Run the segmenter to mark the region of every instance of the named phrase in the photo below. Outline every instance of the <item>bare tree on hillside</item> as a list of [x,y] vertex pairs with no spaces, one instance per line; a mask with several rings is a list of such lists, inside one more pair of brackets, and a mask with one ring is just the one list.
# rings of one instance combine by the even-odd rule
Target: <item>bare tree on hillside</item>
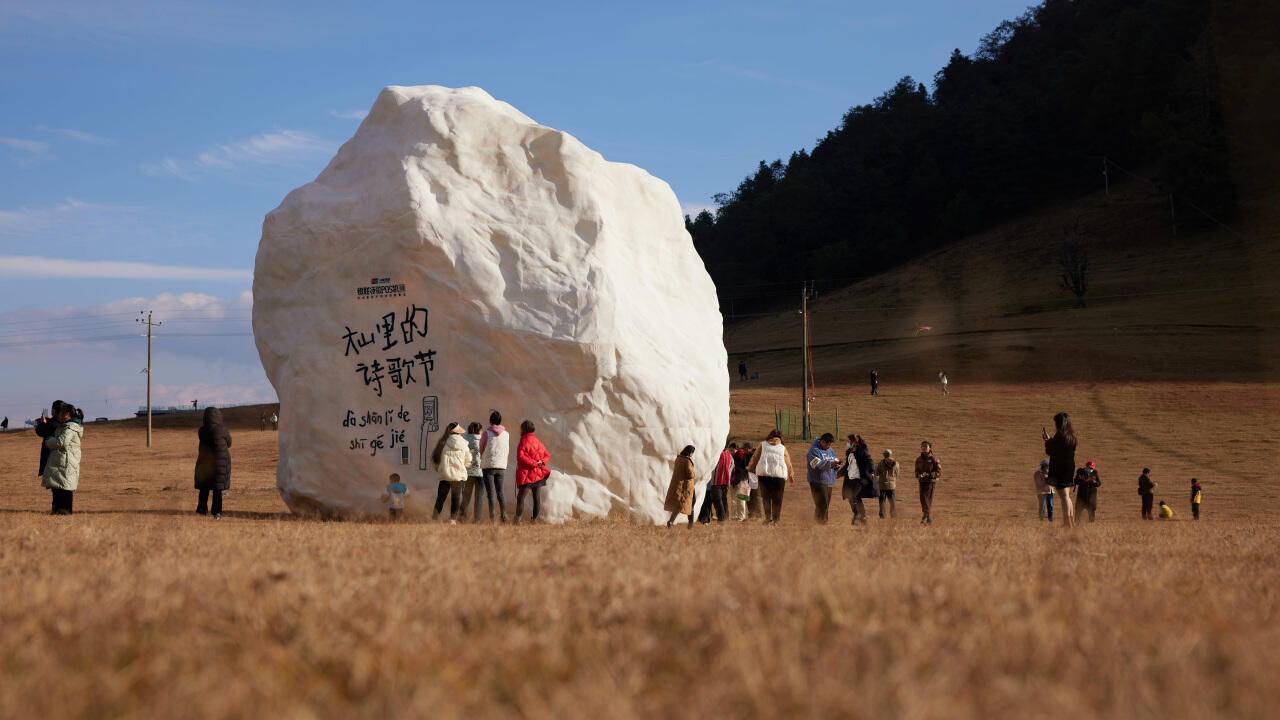
[[1084,236],[1080,228],[1080,222],[1078,217],[1071,226],[1063,229],[1063,238],[1058,257],[1062,288],[1074,294],[1076,298],[1076,307],[1080,308],[1085,307],[1085,296],[1087,288],[1088,255],[1084,240]]

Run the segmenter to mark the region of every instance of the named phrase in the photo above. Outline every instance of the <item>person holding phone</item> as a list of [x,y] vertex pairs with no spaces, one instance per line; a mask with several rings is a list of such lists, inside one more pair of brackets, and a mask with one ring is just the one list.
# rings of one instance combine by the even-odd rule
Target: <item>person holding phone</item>
[[1045,445],[1045,454],[1049,456],[1049,484],[1053,486],[1057,498],[1064,527],[1074,527],[1075,456],[1078,443],[1067,412],[1060,412],[1053,417],[1056,431],[1052,438],[1042,426],[1042,435]]

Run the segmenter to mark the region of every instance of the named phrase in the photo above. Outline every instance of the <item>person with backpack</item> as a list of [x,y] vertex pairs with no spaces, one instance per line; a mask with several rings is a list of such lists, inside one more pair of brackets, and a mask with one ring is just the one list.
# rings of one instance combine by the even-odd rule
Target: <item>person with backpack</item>
[[1051,437],[1042,429],[1045,453],[1050,459],[1049,482],[1054,487],[1063,521],[1064,527],[1074,527],[1075,457],[1078,442],[1067,413],[1059,412],[1053,418],[1056,430],[1055,434]]
[[[194,486],[199,492],[196,513],[203,516],[211,513],[214,520],[222,518],[222,493],[230,489],[231,459],[229,449],[232,444],[232,439],[223,421],[220,410],[215,407],[206,407],[203,416],[203,421],[197,433],[199,442],[194,474]],[[212,506],[208,504],[212,495]]]
[[885,502],[889,503],[889,519],[896,519],[896,482],[899,476],[900,464],[893,456],[892,449],[885,449],[882,454],[883,458],[876,466],[876,477],[878,481],[879,491],[878,499],[879,503],[879,517],[885,520]]
[[781,431],[775,428],[769,432],[765,440],[756,451],[748,467],[749,471],[756,473],[759,480],[765,525],[773,525],[779,521],[782,502],[786,484],[795,482],[791,460],[782,439]]
[[481,478],[487,499],[490,523],[494,518],[494,506],[495,494],[500,511],[500,521],[506,524],[505,499],[503,489],[503,481],[509,458],[509,436],[502,424],[502,415],[494,409],[490,416],[490,426],[481,434],[478,447],[481,457],[480,463],[482,474]]
[[532,496],[532,511],[530,521],[536,523],[540,510],[540,491],[545,486],[551,471],[547,465],[550,458],[549,453],[541,441],[536,437],[534,424],[526,419],[520,426],[521,436],[517,449],[517,469],[516,480],[518,488],[514,522],[521,525],[525,498],[527,494]]
[[74,406],[63,402],[56,413],[57,426],[49,437],[44,440],[44,444],[49,450],[42,477],[42,486],[52,491],[51,515],[73,515],[73,494],[78,487],[83,429],[83,425]]

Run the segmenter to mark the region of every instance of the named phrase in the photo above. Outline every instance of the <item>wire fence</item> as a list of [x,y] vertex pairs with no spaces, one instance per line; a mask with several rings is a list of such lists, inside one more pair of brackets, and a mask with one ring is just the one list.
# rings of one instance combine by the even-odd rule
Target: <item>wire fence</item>
[[784,440],[802,440],[807,441],[826,432],[830,432],[838,438],[840,434],[838,409],[829,413],[810,411],[810,435],[806,436],[804,430],[803,414],[801,410],[788,407],[774,407],[774,427],[782,433]]

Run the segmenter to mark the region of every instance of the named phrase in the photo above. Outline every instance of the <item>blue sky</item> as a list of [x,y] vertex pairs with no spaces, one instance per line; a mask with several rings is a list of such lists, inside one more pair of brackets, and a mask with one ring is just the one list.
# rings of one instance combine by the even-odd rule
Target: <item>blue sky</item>
[[850,106],[870,101],[906,73],[928,82],[955,47],[970,53],[984,33],[1024,10],[1027,2],[918,0],[891,2],[471,3],[397,2],[329,3],[7,0],[0,2],[0,358],[9,376],[0,391],[0,414],[26,419],[57,389],[95,414],[123,415],[142,401],[145,342],[133,336],[132,314],[155,307],[168,322],[157,345],[167,365],[156,373],[160,402],[189,400],[196,392],[217,403],[273,399],[248,334],[248,292],[262,218],[293,188],[314,179],[386,84],[478,85],[543,124],[567,131],[611,160],[634,163],[669,182],[689,212],[709,204],[712,194],[731,190],[760,161],[783,157],[824,135]]

